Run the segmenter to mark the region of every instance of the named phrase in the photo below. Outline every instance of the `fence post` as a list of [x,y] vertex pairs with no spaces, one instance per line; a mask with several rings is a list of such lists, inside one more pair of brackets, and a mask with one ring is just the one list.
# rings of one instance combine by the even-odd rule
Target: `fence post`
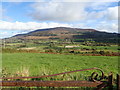
[[120,75],[118,73],[117,76],[117,90],[120,90]]
[[108,90],[113,90],[113,74],[111,72],[108,77]]

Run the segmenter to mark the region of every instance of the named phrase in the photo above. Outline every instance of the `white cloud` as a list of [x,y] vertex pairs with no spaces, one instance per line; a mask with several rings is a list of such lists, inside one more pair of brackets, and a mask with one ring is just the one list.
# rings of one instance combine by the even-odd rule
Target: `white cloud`
[[[68,22],[77,22],[85,20],[96,19],[102,19],[102,18],[106,19],[106,18],[110,20],[111,18],[111,20],[119,18],[118,17],[118,6],[114,7],[110,7],[108,6],[112,3],[104,2],[90,2],[92,3],[84,2],[77,2],[71,3],[73,2],[67,2],[68,1],[66,0],[65,0],[66,2],[67,3],[60,2],[56,2],[52,1],[46,3],[42,2],[44,3],[38,3],[38,2],[31,5],[33,9],[29,15],[35,20],[42,21],[51,21]],[[92,9],[90,10],[92,11],[85,10],[88,8]],[[90,0],[85,0],[88,1],[92,1]],[[97,11],[98,10],[100,11]]]
[[3,2],[46,2],[50,1],[57,2],[118,2],[120,0],[3,0]]
[[[120,0],[53,0],[53,2],[118,2]],[[40,0],[36,0],[38,1]]]
[[119,7],[117,6],[115,7],[111,7],[107,9],[106,14],[109,20],[117,20],[118,18],[118,9],[120,6]]
[[115,32],[118,33],[118,23],[113,23],[115,22],[112,23],[104,21],[102,22],[100,22],[96,29],[100,31],[113,32],[111,33]]
[[15,30],[22,31],[19,33],[24,32],[28,31],[26,32],[38,29],[48,28],[61,27],[69,27],[78,28],[82,28],[86,29],[88,28],[95,29],[101,31],[114,32],[118,32],[118,24],[114,22],[110,23],[105,21],[103,22],[101,22],[95,25],[97,26],[95,27],[89,25],[88,27],[85,23],[67,24],[57,23],[51,22],[47,23],[45,22],[41,23],[33,22],[25,22],[27,23],[20,22],[16,21],[18,22],[10,22],[4,21],[0,21],[0,29],[1,31],[5,30],[6,32],[9,31],[15,31],[13,30],[17,31]]
[[4,31],[6,32],[1,32],[0,34],[3,35],[8,34],[8,32]]
[[31,22],[26,22],[26,23],[15,21],[17,22],[10,22],[4,21],[0,21],[0,30],[32,30],[46,28],[60,27],[70,27],[73,25],[69,24],[56,23],[52,22],[48,23],[44,22],[43,23]]
[[33,18],[33,19],[41,21],[56,21],[67,22],[65,21],[69,22],[72,22],[77,21],[84,20],[87,14],[87,13],[88,12],[84,11],[84,7],[85,3],[84,4],[82,3],[56,3],[51,2],[47,3],[36,3],[32,5],[33,9],[34,9],[33,12],[31,12],[30,16],[34,17]]
[[[66,0],[62,1],[58,3],[54,2],[58,0],[53,0],[49,2],[37,3],[39,2],[32,4],[33,9],[34,9],[29,15],[33,17],[33,19],[40,21],[42,21],[44,22],[39,23],[35,22],[20,22],[18,21],[14,22],[0,21],[0,30],[32,30],[46,28],[61,27],[72,27],[85,28],[89,28],[90,25],[87,27],[86,23],[79,22],[79,21],[88,22],[91,20],[91,21],[103,20],[103,19],[107,21],[103,23],[100,23],[96,26],[98,30],[102,31],[113,32],[118,32],[118,25],[115,23],[108,23],[112,21],[113,20],[116,20],[117,23],[118,15],[118,6],[112,7],[107,7],[110,5],[107,5],[108,3],[103,2],[82,3],[77,2],[80,0],[75,0],[76,3],[71,3]],[[90,8],[91,10],[89,13],[86,9],[86,8]],[[60,22],[67,22],[68,24],[59,23]],[[90,1],[91,2],[91,0],[85,0],[86,2]],[[45,21],[53,21],[51,22],[45,22]],[[65,1],[68,3],[63,3]],[[94,29],[94,27],[92,26],[91,27]],[[95,11],[98,10],[100,11]],[[71,24],[69,23],[72,22]],[[70,1],[72,2],[72,0]],[[101,1],[103,0],[99,0]],[[111,21],[109,21],[110,19]],[[92,23],[90,24],[92,25]],[[57,22],[58,21],[58,24]],[[74,22],[76,23],[73,23]]]
[[117,6],[113,7],[109,7],[106,9],[98,12],[94,11],[93,11],[87,14],[90,14],[88,15],[87,15],[87,19],[91,20],[89,19],[94,20],[98,19],[105,20],[118,20],[118,9],[120,6]]
[[3,38],[10,36],[8,35],[10,34],[6,31],[1,32],[0,30],[0,39]]

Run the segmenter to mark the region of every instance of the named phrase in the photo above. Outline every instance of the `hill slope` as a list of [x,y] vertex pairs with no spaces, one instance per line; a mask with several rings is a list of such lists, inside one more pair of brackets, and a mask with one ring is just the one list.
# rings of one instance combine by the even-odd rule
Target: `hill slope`
[[46,39],[44,40],[49,39],[70,39],[76,42],[80,42],[88,39],[91,39],[98,42],[116,43],[118,42],[118,38],[120,35],[120,34],[114,33],[101,32],[93,29],[85,29],[75,28],[61,27],[58,27],[54,28],[40,29],[24,34],[19,34],[14,36],[8,39],[14,39],[29,40],[34,40],[38,39],[42,40],[41,39],[43,40]]
[[41,29],[36,30],[25,34],[19,34],[14,36],[15,38],[19,37],[17,38],[28,39],[43,39],[58,38],[62,39],[69,38],[74,38],[71,36],[76,35],[78,35],[83,33],[86,32],[93,32],[96,30],[92,29],[85,29],[71,28],[61,27],[57,27],[55,28]]

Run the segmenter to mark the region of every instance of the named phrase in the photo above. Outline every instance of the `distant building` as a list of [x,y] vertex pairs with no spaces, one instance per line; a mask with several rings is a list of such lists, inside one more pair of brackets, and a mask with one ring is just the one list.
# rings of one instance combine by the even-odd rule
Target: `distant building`
[[81,46],[65,46],[65,48],[70,48],[79,47]]

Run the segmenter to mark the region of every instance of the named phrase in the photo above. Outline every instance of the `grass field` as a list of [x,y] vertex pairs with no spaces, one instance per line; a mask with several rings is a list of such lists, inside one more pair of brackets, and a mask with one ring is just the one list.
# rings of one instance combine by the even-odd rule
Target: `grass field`
[[[51,74],[60,73],[62,72],[75,70],[84,69],[90,68],[97,67],[103,70],[107,76],[110,72],[114,72],[112,73],[117,74],[118,72],[118,57],[116,56],[89,56],[71,55],[67,55],[53,54],[35,53],[3,53],[2,56],[2,67],[5,71],[3,72],[7,73],[6,76],[16,75],[29,76],[39,76],[45,74]],[[90,74],[94,71],[92,70],[90,71],[83,71],[76,74],[85,75],[92,75]]]

